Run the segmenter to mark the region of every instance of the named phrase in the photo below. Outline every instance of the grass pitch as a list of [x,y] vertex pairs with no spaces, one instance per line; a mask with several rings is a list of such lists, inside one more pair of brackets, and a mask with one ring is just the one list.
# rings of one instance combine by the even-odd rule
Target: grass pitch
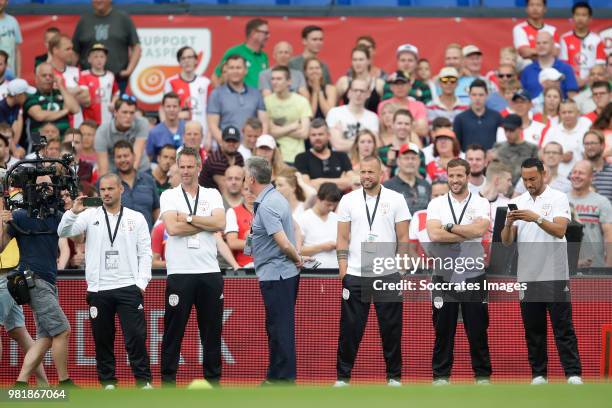
[[457,385],[442,387],[433,387],[429,385],[405,385],[399,389],[380,386],[353,386],[341,389],[326,387],[238,388],[228,388],[208,390],[168,389],[141,390],[131,389],[118,389],[111,392],[97,389],[82,389],[69,392],[69,402],[60,403],[23,401],[0,403],[0,407],[45,407],[58,406],[92,408],[166,408],[211,407],[218,408],[241,407],[254,408],[345,408],[390,408],[394,407],[473,408],[485,407],[489,408],[570,407],[575,408],[612,407],[612,383],[572,386],[564,384],[552,384],[541,386],[517,385],[493,385],[489,386]]

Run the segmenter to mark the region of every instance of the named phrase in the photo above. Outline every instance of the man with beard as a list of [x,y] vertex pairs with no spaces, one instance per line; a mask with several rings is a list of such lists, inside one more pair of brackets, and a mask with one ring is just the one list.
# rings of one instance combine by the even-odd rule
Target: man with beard
[[59,237],[75,237],[85,233],[86,243],[86,259],[87,301],[91,326],[96,350],[96,365],[99,381],[108,391],[116,388],[114,343],[115,339],[115,315],[119,316],[128,356],[137,385],[144,389],[152,389],[149,357],[146,346],[147,328],[144,307],[144,293],[151,278],[151,240],[147,224],[142,214],[121,205],[121,197],[124,191],[121,180],[116,174],[108,173],[100,179],[99,190],[103,203],[102,207],[88,208],[83,205],[83,196],[77,198],[69,211],[65,212],[58,227]]
[[[432,242],[428,248],[428,253],[435,250],[436,256],[452,256],[456,262],[463,261],[465,269],[443,267],[435,262],[432,283],[441,285],[441,289],[432,291],[433,309],[433,321],[435,332],[435,339],[432,362],[433,378],[433,385],[448,385],[453,363],[454,342],[459,312],[460,308],[470,348],[472,366],[477,384],[490,384],[491,369],[487,330],[489,321],[486,290],[483,286],[485,281],[484,258],[484,250],[481,243],[490,223],[490,208],[488,200],[469,191],[468,186],[468,176],[470,172],[470,164],[462,159],[452,159],[447,166],[449,193],[431,201],[427,209],[427,231]],[[454,284],[473,285],[473,289],[459,291],[454,288]],[[456,248],[460,248],[460,257],[457,256]],[[473,266],[467,266],[470,259]]]
[[544,164],[538,159],[532,158],[524,161],[521,167],[521,175],[527,191],[510,201],[518,209],[509,211],[501,235],[502,243],[507,246],[512,245],[516,238],[518,248],[517,281],[527,288],[521,291],[521,312],[532,375],[531,385],[547,384],[547,315],[550,315],[555,340],[559,354],[560,360],[569,384],[582,384],[581,373],[581,365],[575,331],[573,326],[569,284],[569,273],[566,234],[567,226],[571,219],[569,202],[565,194],[546,185],[544,181]]
[[395,283],[400,281],[399,271],[396,267],[374,274],[373,257],[393,258],[407,254],[408,242],[408,232],[411,215],[405,200],[402,195],[381,185],[382,165],[378,157],[369,157],[361,160],[360,173],[360,180],[362,187],[343,196],[338,206],[337,256],[339,265],[339,272],[342,283],[342,295],[340,325],[340,333],[337,356],[337,380],[333,387],[343,387],[348,386],[360,343],[366,326],[371,304],[374,303],[378,319],[384,357],[386,365],[387,385],[394,387],[400,386],[402,364],[401,347],[403,300],[400,292],[382,289],[377,285],[381,283]]
[[207,159],[199,176],[199,184],[207,188],[217,188],[223,195],[225,191],[224,175],[227,168],[233,165],[240,166],[244,166],[244,161],[242,155],[237,151],[240,144],[240,132],[238,128],[233,126],[229,126],[222,131],[222,140],[218,150],[214,151]]
[[157,158],[157,166],[152,171],[152,175],[154,179],[159,195],[172,186],[169,179],[169,171],[176,161],[176,147],[172,144],[165,144],[159,151]]
[[483,147],[477,144],[473,144],[466,147],[466,155],[465,157],[470,166],[470,170],[468,180],[468,188],[471,193],[478,194],[485,184],[486,180],[484,175],[486,166],[486,153]]
[[160,207],[159,195],[154,180],[151,175],[146,172],[140,171],[136,171],[134,168],[135,157],[133,148],[131,144],[124,140],[120,140],[114,145],[113,150],[114,163],[123,186],[124,192],[121,196],[121,204],[126,207],[141,212],[144,216],[148,224],[149,230],[151,230],[154,222],[159,217]]
[[309,184],[317,190],[323,183],[334,183],[342,190],[350,188],[353,176],[352,173],[352,165],[347,154],[342,152],[332,151],[329,144],[330,136],[325,119],[317,118],[312,121],[310,125],[309,138],[312,148],[305,152],[298,154],[295,159],[295,166],[302,175],[305,182]]
[[603,153],[605,148],[605,137],[600,131],[592,129],[586,132],[583,138],[584,156],[592,165],[594,172],[592,184],[598,193],[612,201],[612,165],[606,162],[603,157]]

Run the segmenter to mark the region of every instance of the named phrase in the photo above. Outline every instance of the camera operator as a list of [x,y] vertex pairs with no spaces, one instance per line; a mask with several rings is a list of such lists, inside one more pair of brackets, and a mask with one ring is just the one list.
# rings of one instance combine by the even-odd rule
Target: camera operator
[[[30,376],[41,363],[46,352],[51,349],[58,376],[60,387],[69,387],[74,385],[68,374],[67,361],[70,327],[69,323],[59,304],[57,289],[55,285],[57,270],[58,242],[59,238],[56,232],[61,219],[61,214],[49,215],[44,218],[36,218],[29,216],[26,210],[19,209],[15,211],[1,210],[0,217],[2,224],[2,238],[0,242],[0,251],[4,248],[12,238],[16,238],[21,254],[19,270],[23,271],[30,270],[34,275],[34,287],[30,287],[30,300],[29,304],[33,312],[37,330],[37,339],[25,355],[23,365],[15,386],[20,387],[27,387]],[[37,185],[47,183],[51,189],[51,180],[50,176],[39,176],[36,180]]]

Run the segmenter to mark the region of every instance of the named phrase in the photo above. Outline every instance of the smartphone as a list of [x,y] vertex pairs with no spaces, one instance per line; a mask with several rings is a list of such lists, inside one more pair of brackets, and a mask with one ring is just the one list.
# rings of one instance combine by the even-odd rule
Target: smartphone
[[84,208],[85,207],[98,207],[103,205],[103,200],[99,197],[86,197],[82,200]]
[[308,269],[317,269],[321,264],[321,262],[315,259],[312,260],[304,261],[303,268]]
[[508,204],[508,209],[511,211],[517,211],[518,209],[518,208],[515,203],[512,203]]

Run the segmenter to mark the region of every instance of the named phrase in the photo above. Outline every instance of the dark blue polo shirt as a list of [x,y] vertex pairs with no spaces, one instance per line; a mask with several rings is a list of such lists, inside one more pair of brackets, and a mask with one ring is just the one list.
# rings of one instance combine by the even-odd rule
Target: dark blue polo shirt
[[471,144],[479,144],[486,150],[491,149],[496,142],[497,129],[501,126],[502,118],[499,112],[486,108],[482,116],[477,116],[471,108],[456,116],[453,125],[453,129],[461,146],[461,150],[465,151],[467,146]]
[[121,199],[121,204],[126,207],[142,213],[144,216],[149,226],[149,230],[151,230],[154,222],[152,215],[153,210],[160,208],[160,203],[158,190],[152,176],[144,172],[138,172],[132,188],[124,181],[122,181],[124,189]]
[[59,239],[57,234],[57,230],[63,214],[59,214],[42,219],[28,217],[27,213],[24,209],[20,209],[13,212],[13,223],[19,228],[25,231],[38,232],[50,231],[50,234],[36,235],[24,235],[17,231],[13,226],[9,225],[8,234],[12,237],[16,238],[20,254],[20,270],[25,270],[28,268],[38,276],[54,286],[57,274],[58,243]]

